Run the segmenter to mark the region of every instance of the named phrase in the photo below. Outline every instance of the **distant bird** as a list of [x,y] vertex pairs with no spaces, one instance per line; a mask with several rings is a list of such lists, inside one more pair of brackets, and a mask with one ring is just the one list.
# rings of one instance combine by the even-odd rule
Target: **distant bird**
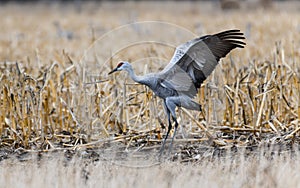
[[226,56],[230,51],[236,48],[244,48],[245,43],[241,40],[246,38],[239,30],[229,30],[212,35],[208,35],[197,38],[180,45],[176,49],[170,62],[161,72],[148,74],[143,76],[137,76],[134,72],[130,63],[125,61],[119,63],[115,69],[108,73],[109,74],[118,71],[125,70],[134,81],[147,86],[158,96],[164,100],[164,107],[168,120],[168,129],[160,150],[160,156],[163,152],[166,141],[172,128],[171,116],[175,124],[174,132],[169,150],[171,150],[173,142],[178,126],[175,110],[176,107],[183,107],[187,109],[201,111],[201,105],[194,101],[193,100],[197,93],[201,85],[212,72],[215,68],[221,58]]

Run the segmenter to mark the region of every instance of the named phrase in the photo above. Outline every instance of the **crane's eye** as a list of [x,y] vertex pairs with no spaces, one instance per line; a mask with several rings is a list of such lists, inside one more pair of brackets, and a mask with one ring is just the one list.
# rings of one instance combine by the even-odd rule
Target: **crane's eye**
[[117,68],[121,67],[121,66],[125,63],[121,62],[117,65]]

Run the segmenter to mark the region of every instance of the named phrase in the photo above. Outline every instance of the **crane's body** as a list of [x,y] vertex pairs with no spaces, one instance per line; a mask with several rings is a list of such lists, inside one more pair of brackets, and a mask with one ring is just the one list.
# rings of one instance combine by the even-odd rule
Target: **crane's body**
[[172,147],[173,140],[177,130],[178,124],[175,111],[175,107],[183,107],[187,109],[201,111],[201,105],[194,101],[193,100],[204,80],[210,75],[217,65],[221,57],[225,57],[233,48],[243,48],[245,44],[241,39],[245,39],[240,30],[228,30],[214,35],[207,35],[187,42],[177,47],[170,62],[161,72],[148,74],[143,76],[137,76],[134,72],[130,63],[128,62],[120,62],[116,68],[109,73],[110,74],[114,72],[124,70],[128,72],[130,76],[134,81],[147,86],[159,97],[163,99],[165,111],[167,115],[169,124],[167,133],[160,151],[160,154],[162,154],[167,139],[171,129],[172,129],[171,116],[175,124],[174,132],[170,148]]
[[[155,95],[163,99],[164,99],[171,96],[175,96],[177,95],[177,91],[172,88],[169,88],[162,85],[163,79],[159,78],[158,75],[154,74],[155,73],[151,73],[149,74],[142,76],[144,77],[136,76],[130,76],[132,77],[134,81],[147,86],[155,93]],[[134,72],[130,72],[132,71],[130,69],[129,75],[134,74]]]

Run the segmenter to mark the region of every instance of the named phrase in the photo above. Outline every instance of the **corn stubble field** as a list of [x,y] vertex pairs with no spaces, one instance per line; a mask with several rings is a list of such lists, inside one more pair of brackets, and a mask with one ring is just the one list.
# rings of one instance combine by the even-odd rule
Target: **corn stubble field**
[[[31,5],[7,4],[0,7],[1,34],[0,43],[0,88],[1,92],[0,115],[0,165],[3,173],[0,173],[0,184],[9,187],[38,187],[42,185],[50,187],[120,187],[144,186],[177,187],[230,187],[299,187],[299,139],[300,93],[300,7],[299,3],[275,5],[270,9],[245,9],[230,11],[223,11],[215,4],[199,2],[195,3],[156,2],[128,3],[86,3],[81,8],[66,4],[45,4]],[[162,139],[166,132],[166,120],[160,100],[143,86],[135,84],[123,73],[108,76],[107,73],[121,60],[132,61],[137,74],[160,71],[172,56],[175,46],[199,35],[210,34],[239,27],[246,34],[246,49],[235,50],[223,60],[203,85],[195,99],[202,105],[203,112],[195,112],[182,109],[177,110],[180,125],[172,153],[163,157],[169,160],[157,161],[157,155]],[[144,20],[169,22],[182,30],[190,31],[196,35],[183,35],[156,27],[147,30],[148,34],[158,38],[169,37],[169,41],[177,41],[171,44],[149,43],[122,46],[123,42],[130,41],[132,37],[140,35],[141,25],[134,26],[128,25],[117,34],[105,41],[105,32],[118,33],[117,27]],[[114,52],[115,46],[124,47]],[[106,56],[100,54],[109,54],[111,59]]]

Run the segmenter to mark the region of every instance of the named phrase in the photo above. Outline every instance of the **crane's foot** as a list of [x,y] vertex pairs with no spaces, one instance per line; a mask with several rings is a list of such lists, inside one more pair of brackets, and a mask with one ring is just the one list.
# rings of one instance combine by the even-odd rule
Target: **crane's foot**
[[164,140],[162,145],[159,151],[159,157],[158,155],[159,159],[160,159],[164,151],[167,138],[167,136]]

